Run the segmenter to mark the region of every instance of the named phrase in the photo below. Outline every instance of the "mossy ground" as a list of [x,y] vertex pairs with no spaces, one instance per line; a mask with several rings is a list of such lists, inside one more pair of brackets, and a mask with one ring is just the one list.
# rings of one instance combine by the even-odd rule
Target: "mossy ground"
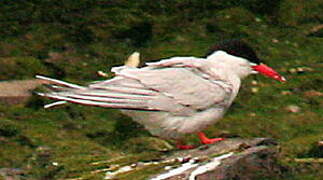
[[[97,70],[109,71],[112,66],[122,64],[125,58],[134,51],[140,51],[143,61],[155,60],[176,55],[186,55],[203,56],[209,47],[217,41],[230,38],[243,38],[256,48],[260,57],[288,79],[287,83],[282,84],[260,76],[252,76],[245,80],[240,93],[234,104],[223,120],[206,130],[210,136],[219,134],[224,131],[244,137],[273,137],[281,143],[281,161],[294,169],[286,174],[286,179],[319,179],[323,177],[322,164],[297,164],[290,160],[294,158],[309,157],[322,158],[322,152],[316,148],[315,143],[323,138],[323,105],[322,96],[307,95],[310,90],[323,92],[323,38],[319,32],[312,33],[311,29],[322,24],[322,2],[318,0],[304,3],[300,1],[284,0],[271,1],[261,0],[235,1],[128,1],[38,1],[13,1],[5,0],[0,3],[0,36],[0,80],[29,79],[39,73],[79,83],[103,79],[95,74]],[[116,110],[72,105],[57,109],[43,110],[42,105],[50,101],[35,96],[25,105],[8,106],[4,104],[0,105],[0,167],[22,168],[27,171],[26,179],[60,179],[79,177],[90,179],[101,178],[105,173],[89,173],[95,170],[104,168],[111,163],[127,164],[139,160],[151,160],[163,154],[142,137],[150,137],[149,133]],[[126,174],[123,178],[136,177],[142,179],[159,169],[153,166],[149,172],[138,172],[134,174]],[[285,110],[288,105],[298,105],[301,111],[294,113]],[[123,158],[98,166],[91,165],[92,162]],[[195,138],[188,136],[188,142],[197,143]],[[252,87],[259,89],[257,93],[252,93]],[[296,71],[300,67],[305,67],[305,71]],[[254,84],[253,79],[259,83]]]

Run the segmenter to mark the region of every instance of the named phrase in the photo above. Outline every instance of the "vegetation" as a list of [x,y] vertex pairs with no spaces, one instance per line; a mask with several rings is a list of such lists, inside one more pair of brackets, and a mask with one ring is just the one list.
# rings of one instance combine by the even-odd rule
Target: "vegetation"
[[[137,1],[115,0],[103,1],[86,0],[80,1],[66,0],[62,1],[40,0],[1,0],[0,5],[0,80],[31,79],[36,74],[42,74],[82,84],[103,78],[96,75],[96,71],[101,70],[108,72],[111,67],[122,64],[126,57],[134,51],[140,51],[143,62],[178,55],[203,56],[211,45],[223,39],[236,38],[243,38],[256,48],[260,57],[288,79],[287,83],[281,84],[260,76],[254,76],[246,79],[236,101],[223,120],[208,129],[207,132],[211,137],[224,133],[236,134],[242,137],[272,137],[278,140],[281,145],[281,163],[292,168],[286,174],[286,179],[320,179],[323,175],[322,164],[314,163],[301,164],[293,162],[293,158],[323,158],[322,148],[316,147],[316,142],[323,139],[323,104],[322,97],[323,87],[322,72],[323,42],[322,14],[323,4],[322,0],[216,0],[167,0],[155,1],[143,0]],[[21,168],[26,171],[25,179],[61,179],[81,177],[90,179],[101,178],[105,173],[89,173],[95,170],[104,168],[111,163],[125,164],[137,161],[151,160],[162,155],[160,146],[166,146],[164,142],[149,138],[150,134],[140,126],[121,114],[117,110],[71,105],[56,109],[44,110],[41,106],[51,101],[33,96],[26,105],[0,105],[0,167]],[[154,167],[148,172],[139,172],[135,174],[126,174],[121,178],[136,177],[143,179],[159,169]],[[91,165],[91,162],[111,160],[103,165]],[[188,135],[187,142],[196,143],[196,139]],[[290,105],[299,107],[296,111],[290,109]]]

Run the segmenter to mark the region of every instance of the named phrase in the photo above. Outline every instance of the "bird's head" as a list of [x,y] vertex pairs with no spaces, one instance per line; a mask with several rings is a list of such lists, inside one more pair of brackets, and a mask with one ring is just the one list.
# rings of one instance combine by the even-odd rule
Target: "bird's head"
[[262,62],[257,56],[254,50],[245,42],[241,40],[228,40],[220,43],[212,47],[207,55],[210,55],[217,51],[223,51],[230,55],[241,58],[245,59],[249,64],[254,73],[259,73],[271,78],[285,83],[286,79],[274,70],[268,66],[263,63]]

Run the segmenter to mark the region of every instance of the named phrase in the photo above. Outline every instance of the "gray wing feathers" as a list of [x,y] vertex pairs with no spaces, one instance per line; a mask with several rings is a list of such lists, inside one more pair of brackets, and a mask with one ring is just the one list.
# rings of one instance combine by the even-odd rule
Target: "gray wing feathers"
[[152,63],[144,68],[134,68],[122,66],[113,68],[112,71],[116,74],[115,78],[109,80],[93,83],[86,87],[81,86],[41,76],[36,77],[60,85],[58,86],[53,85],[53,91],[48,93],[39,93],[43,96],[58,100],[87,105],[125,109],[133,109],[155,111],[164,111],[182,115],[188,115],[197,110],[204,110],[211,106],[215,106],[225,102],[230,93],[208,76],[205,78],[203,70],[203,66],[207,66],[204,61],[189,61],[190,58],[175,58],[168,60],[164,60],[157,63]]
[[[62,86],[48,85],[51,92],[47,93],[38,93],[39,95],[58,100],[63,101],[86,105],[105,107],[127,109],[157,110],[152,108],[147,105],[148,100],[151,100],[156,94],[156,92],[146,89],[135,88],[127,87],[122,87],[122,81],[118,80],[118,84],[114,83],[110,84],[103,81],[96,84],[93,84],[87,87],[78,88],[77,89],[78,85],[68,86],[62,87],[63,85],[70,84],[65,82],[41,76],[36,77]],[[47,107],[51,107],[56,105],[56,103],[45,106]],[[58,106],[62,103],[57,103]]]
[[58,100],[65,101],[73,103],[86,105],[104,107],[114,108],[127,109],[140,109],[155,110],[153,109],[148,107],[143,104],[127,102],[122,103],[105,101],[100,101],[94,100],[88,97],[80,99],[75,97],[70,97],[63,94],[65,93],[39,93],[39,95],[54,99]]
[[38,79],[39,79],[50,82],[51,83],[57,84],[61,86],[70,88],[75,89],[84,89],[85,87],[70,83],[62,81],[55,79],[49,78],[44,76],[38,75],[34,76]]
[[170,68],[164,68],[149,70],[142,70],[138,71],[130,70],[125,70],[118,73],[121,75],[128,76],[130,73],[132,77],[136,79],[146,86],[159,92],[162,92],[166,96],[172,98],[174,102],[193,109],[197,109],[201,110],[206,108],[214,104],[224,101],[228,94],[221,86],[209,80],[202,77],[195,73],[192,69],[186,68],[181,68],[174,67]]

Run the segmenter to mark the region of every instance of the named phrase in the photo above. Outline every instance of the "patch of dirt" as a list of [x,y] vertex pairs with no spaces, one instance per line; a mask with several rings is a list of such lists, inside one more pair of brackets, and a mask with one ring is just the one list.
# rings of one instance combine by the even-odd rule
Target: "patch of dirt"
[[33,79],[31,80],[22,80],[4,81],[0,82],[0,101],[9,104],[19,104],[24,102],[32,95],[31,91],[41,84],[46,84],[47,82],[40,80]]

